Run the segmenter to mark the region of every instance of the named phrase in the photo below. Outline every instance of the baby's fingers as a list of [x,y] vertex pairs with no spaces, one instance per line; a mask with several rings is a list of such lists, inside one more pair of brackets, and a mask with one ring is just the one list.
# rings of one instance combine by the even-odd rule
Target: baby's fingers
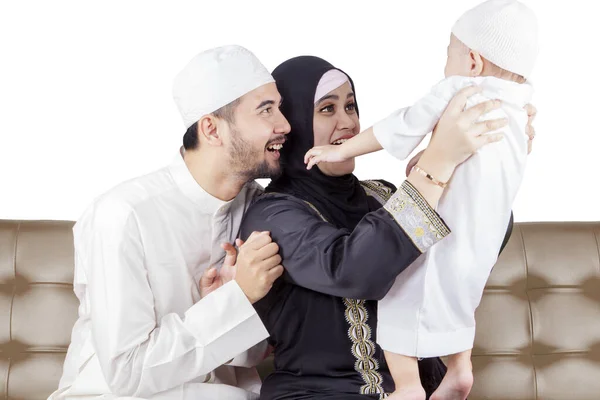
[[319,155],[322,153],[322,149],[318,147],[315,147],[311,149],[305,154],[304,159],[305,164],[308,164],[311,157],[314,157]]
[[317,164],[321,161],[321,157],[319,156],[312,156],[309,161],[307,166],[307,170],[310,170],[313,166]]

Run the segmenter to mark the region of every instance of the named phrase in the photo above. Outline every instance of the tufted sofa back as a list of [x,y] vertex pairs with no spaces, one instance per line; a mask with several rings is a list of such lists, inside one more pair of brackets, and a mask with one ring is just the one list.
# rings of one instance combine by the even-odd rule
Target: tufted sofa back
[[[473,357],[475,384],[469,400],[599,400],[600,394],[600,223],[517,223],[510,241],[493,271],[477,314],[477,333]],[[57,387],[72,327],[76,319],[78,304],[72,290],[73,266],[72,221],[0,221],[0,399],[21,400],[45,399]],[[266,361],[259,369],[266,374],[272,367],[272,361]]]

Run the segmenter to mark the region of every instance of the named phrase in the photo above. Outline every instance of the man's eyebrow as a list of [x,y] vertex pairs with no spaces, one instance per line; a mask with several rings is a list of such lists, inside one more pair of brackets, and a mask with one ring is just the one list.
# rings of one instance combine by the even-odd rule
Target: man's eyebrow
[[264,107],[264,106],[269,105],[274,105],[275,103],[275,101],[271,100],[266,100],[262,102],[261,102],[256,109],[257,110]]

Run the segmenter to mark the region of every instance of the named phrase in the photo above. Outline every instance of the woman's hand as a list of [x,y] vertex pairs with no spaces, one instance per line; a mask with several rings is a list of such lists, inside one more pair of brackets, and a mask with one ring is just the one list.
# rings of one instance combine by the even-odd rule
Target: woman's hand
[[[524,108],[526,110],[528,117],[528,122],[526,128],[526,132],[529,138],[528,143],[528,154],[531,153],[533,140],[536,136],[535,129],[532,125],[537,113],[537,109],[531,104],[527,104]],[[413,168],[419,161],[421,157],[425,150],[423,150],[418,153],[411,159],[407,165],[406,170],[406,176],[408,176]]]
[[[487,101],[465,110],[468,97],[481,91],[480,87],[466,87],[458,92],[450,102],[437,124],[429,144],[423,153],[417,155],[418,166],[439,181],[444,183],[449,181],[456,167],[467,159],[480,148],[488,144],[502,140],[503,134],[499,133],[486,135],[486,133],[499,129],[507,125],[508,121],[505,119],[489,120],[481,122],[477,122],[482,115],[500,107],[501,102],[497,100]],[[435,208],[443,192],[443,185],[435,184],[419,174],[407,170],[409,174],[407,179],[421,194],[431,206]],[[408,165],[411,169],[414,157]]]
[[413,168],[418,162],[420,159],[422,155],[425,150],[423,150],[418,153],[411,159],[407,165],[406,170],[406,176],[408,177]]
[[486,133],[502,128],[508,124],[507,118],[476,122],[481,116],[501,106],[501,101],[497,100],[487,101],[465,110],[465,106],[469,97],[481,91],[478,87],[470,86],[459,91],[450,102],[439,121],[433,133],[431,141],[426,152],[434,154],[441,164],[455,167],[465,161],[480,148],[488,144],[503,140],[503,134],[499,133],[488,135]]

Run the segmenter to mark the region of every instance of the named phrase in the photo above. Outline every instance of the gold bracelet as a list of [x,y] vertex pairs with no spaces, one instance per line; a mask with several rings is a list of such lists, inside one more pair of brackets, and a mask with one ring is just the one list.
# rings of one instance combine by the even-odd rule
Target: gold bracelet
[[417,165],[416,164],[413,168],[414,170],[428,179],[433,183],[439,186],[444,189],[446,188],[447,184],[447,182],[442,182],[433,177],[433,176],[424,170],[422,169]]

